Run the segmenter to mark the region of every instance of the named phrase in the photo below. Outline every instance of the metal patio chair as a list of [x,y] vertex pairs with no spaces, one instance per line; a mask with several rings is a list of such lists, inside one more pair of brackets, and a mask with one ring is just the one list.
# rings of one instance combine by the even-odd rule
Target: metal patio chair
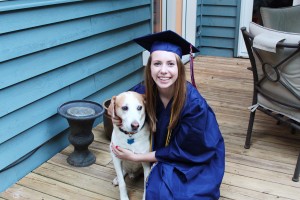
[[[246,149],[250,148],[251,135],[255,116],[255,110],[257,109],[268,115],[272,116],[279,121],[287,124],[292,127],[292,131],[300,130],[300,34],[283,32],[261,26],[251,22],[249,28],[249,33],[245,27],[241,28],[244,39],[251,63],[251,67],[250,69],[253,73],[253,79],[254,87],[251,111],[245,144]],[[299,182],[300,162],[300,152],[299,154],[292,180],[296,182]]]

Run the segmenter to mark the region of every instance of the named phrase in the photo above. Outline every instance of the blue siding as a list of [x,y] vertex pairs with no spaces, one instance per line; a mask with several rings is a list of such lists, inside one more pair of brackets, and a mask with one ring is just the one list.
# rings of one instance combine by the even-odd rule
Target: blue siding
[[219,56],[230,57],[235,57],[237,54],[238,33],[240,9],[241,0],[198,0],[197,3],[198,4],[197,11],[197,28],[196,45],[200,50],[200,54],[205,55]]
[[[133,38],[147,34],[151,32],[151,0],[134,0],[126,1],[120,0],[82,1],[60,0],[51,1],[47,0],[29,0],[27,1],[9,1],[0,3],[0,106],[0,192],[40,165],[68,145],[68,126],[66,120],[57,115],[57,107],[67,101],[79,99],[87,99],[100,103],[116,94],[129,89],[143,79],[142,49],[132,42]],[[6,170],[1,171],[31,152],[35,152],[29,158]],[[97,123],[103,120],[98,118]]]

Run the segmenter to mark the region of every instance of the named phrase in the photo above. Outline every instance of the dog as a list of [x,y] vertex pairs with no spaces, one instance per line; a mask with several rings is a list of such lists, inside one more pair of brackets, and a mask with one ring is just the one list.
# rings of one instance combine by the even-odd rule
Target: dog
[[[112,114],[115,114],[122,119],[122,124],[120,127],[114,124],[113,125],[113,129],[111,141],[111,145],[119,146],[126,149],[130,150],[135,153],[145,153],[149,152],[150,148],[150,131],[149,126],[146,120],[145,99],[144,95],[131,91],[121,93],[117,96],[113,96],[111,102],[114,108]],[[145,185],[146,179],[149,174],[150,170],[150,163],[146,162],[141,163],[123,160],[119,159],[115,155],[111,150],[112,159],[117,176],[113,181],[114,186],[119,185],[120,195],[120,200],[129,200],[125,182],[124,177],[128,174],[130,178],[134,178],[136,174],[140,174],[142,167],[144,174],[144,190],[143,199],[145,199]]]

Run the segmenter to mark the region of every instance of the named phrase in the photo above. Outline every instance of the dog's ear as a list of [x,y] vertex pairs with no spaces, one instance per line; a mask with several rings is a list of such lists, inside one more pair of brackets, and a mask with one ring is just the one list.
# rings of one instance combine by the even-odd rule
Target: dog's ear
[[108,109],[110,113],[109,113],[114,119],[115,115],[115,106],[116,96],[113,96],[111,99],[111,101]]
[[143,100],[144,105],[146,105],[146,95],[144,94],[142,94]]

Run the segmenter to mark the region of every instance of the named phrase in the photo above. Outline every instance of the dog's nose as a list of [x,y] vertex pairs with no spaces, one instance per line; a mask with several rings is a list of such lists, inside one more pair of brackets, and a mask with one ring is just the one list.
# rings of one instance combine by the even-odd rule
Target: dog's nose
[[134,122],[131,124],[132,130],[137,130],[139,127],[139,123],[138,122]]

